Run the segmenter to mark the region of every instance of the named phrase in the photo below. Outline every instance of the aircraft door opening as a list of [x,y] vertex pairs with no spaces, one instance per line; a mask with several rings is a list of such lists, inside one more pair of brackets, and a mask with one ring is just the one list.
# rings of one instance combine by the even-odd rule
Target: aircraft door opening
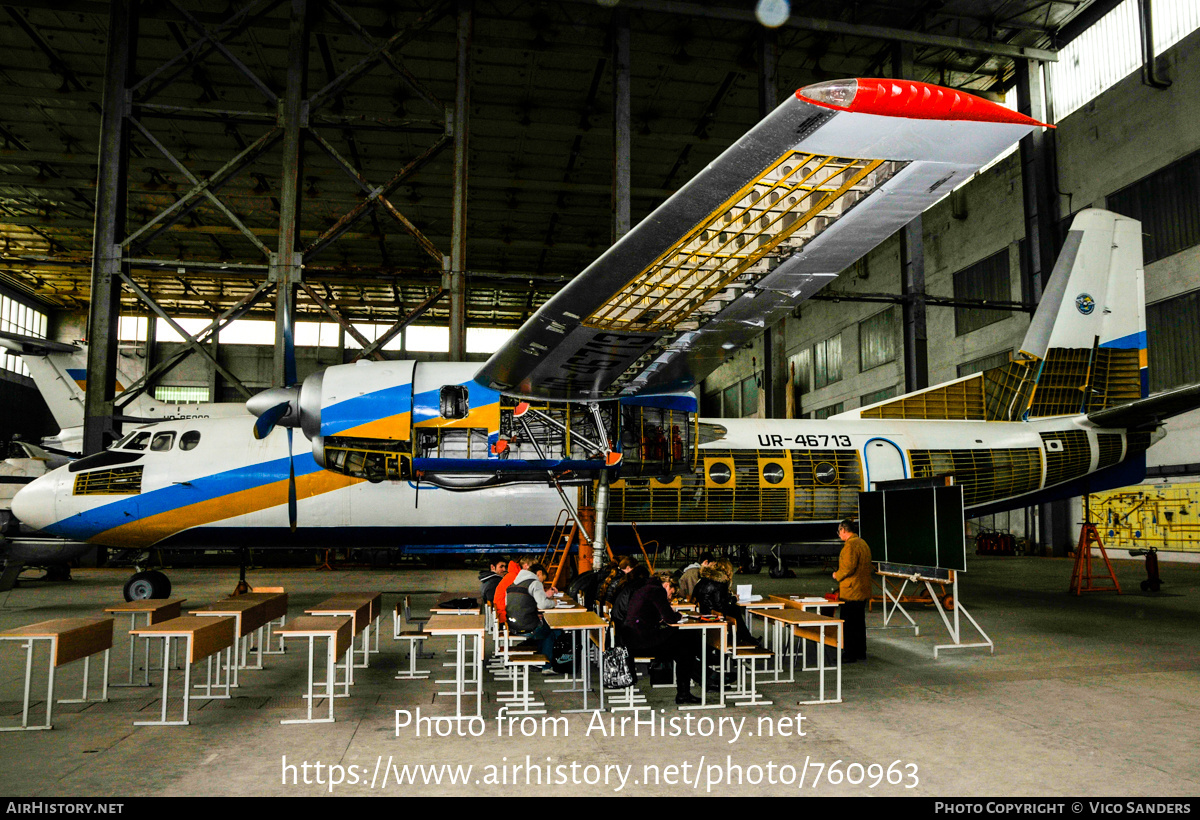
[[903,479],[908,477],[904,455],[900,448],[892,442],[885,439],[875,438],[869,441],[864,449],[868,489],[874,490],[877,482]]

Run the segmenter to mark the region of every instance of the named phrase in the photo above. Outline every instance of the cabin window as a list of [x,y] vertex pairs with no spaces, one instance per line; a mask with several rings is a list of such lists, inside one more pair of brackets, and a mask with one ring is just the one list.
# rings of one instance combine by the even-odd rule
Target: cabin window
[[732,472],[728,464],[718,461],[710,464],[708,472],[710,481],[714,484],[719,485],[725,485],[730,483],[732,478]]
[[175,437],[175,432],[163,432],[154,435],[150,446],[150,450],[156,452],[163,452],[168,451],[172,448]]
[[141,451],[145,450],[151,437],[150,432],[142,432],[136,434],[124,445],[124,449]]
[[181,436],[179,444],[179,449],[184,450],[192,450],[197,446],[200,440],[201,436],[200,432],[196,431],[188,431]]
[[469,412],[468,391],[465,385],[446,385],[441,388],[440,395],[440,415],[446,419],[465,419]]

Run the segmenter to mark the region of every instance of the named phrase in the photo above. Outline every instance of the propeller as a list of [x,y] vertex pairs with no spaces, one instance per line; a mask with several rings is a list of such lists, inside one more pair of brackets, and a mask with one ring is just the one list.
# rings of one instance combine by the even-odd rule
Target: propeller
[[257,417],[252,431],[256,440],[263,440],[278,426],[284,426],[287,432],[289,469],[288,486],[288,516],[290,531],[295,532],[297,528],[297,493],[293,446],[293,430],[300,422],[301,415],[299,404],[300,389],[296,369],[292,314],[290,306],[285,299],[283,314],[284,386],[265,390],[250,398],[246,404],[248,411]]

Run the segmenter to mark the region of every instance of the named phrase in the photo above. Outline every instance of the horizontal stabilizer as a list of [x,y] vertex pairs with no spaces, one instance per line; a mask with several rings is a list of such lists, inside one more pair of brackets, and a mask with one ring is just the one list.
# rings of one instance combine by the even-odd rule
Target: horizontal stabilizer
[[75,345],[62,343],[46,339],[4,331],[0,331],[0,347],[4,348],[19,354],[43,356],[53,353],[72,353],[81,349]]
[[1200,384],[1195,384],[1114,407],[1088,413],[1089,422],[1107,428],[1137,428],[1155,426],[1169,418],[1200,407]]

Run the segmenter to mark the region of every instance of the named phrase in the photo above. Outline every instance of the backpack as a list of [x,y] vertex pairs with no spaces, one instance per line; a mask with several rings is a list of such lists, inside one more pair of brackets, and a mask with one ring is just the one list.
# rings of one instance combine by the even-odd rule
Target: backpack
[[556,673],[566,673],[572,671],[574,656],[574,641],[570,633],[565,631],[554,638],[551,656],[548,660]]
[[567,594],[575,598],[588,609],[592,607],[595,597],[597,585],[600,579],[595,571],[587,571],[571,581],[567,588]]
[[538,581],[534,578],[520,585],[514,584],[508,588],[505,604],[506,617],[509,630],[514,634],[522,634],[534,631],[540,624],[537,603],[530,591],[531,584]]

